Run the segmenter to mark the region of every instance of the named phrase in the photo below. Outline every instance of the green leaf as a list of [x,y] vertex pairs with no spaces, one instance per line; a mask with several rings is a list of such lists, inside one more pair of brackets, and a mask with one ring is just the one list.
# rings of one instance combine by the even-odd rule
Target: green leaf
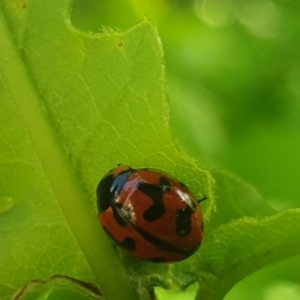
[[194,259],[198,260],[201,267],[200,286],[196,299],[223,299],[224,296],[233,286],[237,282],[253,272],[269,264],[294,255],[299,254],[300,242],[299,232],[300,228],[300,209],[290,209],[272,216],[263,218],[251,218],[247,217],[231,222],[227,225],[221,226],[213,231],[208,235],[199,255]]
[[247,216],[252,217],[261,217],[271,215],[277,212],[273,208],[268,205],[266,201],[255,188],[235,175],[225,170],[214,170],[211,172],[215,182],[215,197],[217,200],[215,212],[210,215],[209,221],[206,225],[206,232],[209,232],[210,230],[235,219]]
[[[139,293],[146,299],[147,293],[141,285],[144,281],[151,288],[152,274],[142,279],[126,276],[125,266],[138,273],[143,267],[148,275],[155,267],[150,264],[140,268],[140,262],[133,263],[126,257],[122,263],[110,241],[98,224],[94,191],[100,178],[118,163],[128,164],[134,167],[153,167],[168,172],[184,182],[201,198],[205,195],[210,199],[203,204],[206,219],[211,214],[214,204],[211,190],[212,181],[208,172],[202,170],[179,151],[170,132],[166,96],[163,55],[159,38],[154,27],[146,20],[125,32],[116,31],[89,33],[76,30],[70,22],[70,0],[42,1],[2,0],[0,15],[0,197],[0,294],[3,299],[9,299],[16,289],[32,279],[45,279],[57,274],[63,274],[99,285],[106,299],[138,299]],[[156,281],[162,283],[168,279],[158,276]]]

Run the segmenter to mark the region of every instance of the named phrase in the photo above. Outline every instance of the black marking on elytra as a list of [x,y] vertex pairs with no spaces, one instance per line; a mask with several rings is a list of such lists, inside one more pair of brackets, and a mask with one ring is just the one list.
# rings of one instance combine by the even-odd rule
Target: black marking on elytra
[[159,257],[154,257],[147,259],[148,261],[156,263],[162,263],[166,262],[166,259]]
[[111,206],[112,206],[118,194],[119,194],[128,178],[135,170],[134,170],[130,168],[119,173],[118,176],[114,177],[112,173],[113,171],[114,170],[110,170],[108,174],[102,178],[97,187],[97,203],[98,211],[99,213],[104,211],[110,207]]
[[170,191],[170,184],[168,180],[164,177],[161,177],[159,183],[159,185],[164,193],[166,193]]
[[114,204],[116,205],[112,206],[113,213],[115,221],[122,227],[125,227],[127,224],[126,220],[120,213],[121,208],[122,210],[122,205],[120,204]]
[[125,237],[127,238],[124,238],[122,242],[118,244],[121,246],[121,247],[128,251],[134,251],[136,249],[136,245],[135,241],[131,238],[129,237]]
[[163,202],[163,196],[164,192],[161,187],[162,186],[147,183],[145,182],[139,182],[138,187],[137,185],[138,190],[149,197],[153,202],[153,204],[144,212],[143,216],[146,221],[151,222],[155,221],[161,217],[165,212],[165,208]]
[[182,237],[187,235],[190,233],[191,229],[191,217],[194,212],[190,206],[186,206],[186,208],[185,209],[177,210],[176,213],[176,218],[175,223],[176,229],[176,233],[178,237]]
[[133,218],[135,214],[134,210],[132,206],[124,205],[119,203],[115,203],[114,207],[119,216],[124,220],[124,224],[130,223]]
[[103,228],[103,229],[109,237],[113,240],[121,247],[129,251],[134,251],[136,248],[136,244],[134,240],[132,238],[128,237],[124,238],[122,242],[118,242],[110,232],[104,225]]
[[197,250],[193,249],[189,250],[184,250],[176,248],[175,246],[167,242],[166,241],[156,237],[145,231],[140,229],[133,225],[132,225],[135,230],[146,240],[150,243],[154,245],[158,248],[164,251],[168,252],[179,253],[184,255],[187,256],[192,255],[189,253],[193,253]]
[[110,188],[114,180],[114,178],[111,174],[106,176],[99,182],[96,192],[97,194],[97,203],[98,211],[99,213],[104,211],[110,207],[115,197],[113,193],[111,193]]

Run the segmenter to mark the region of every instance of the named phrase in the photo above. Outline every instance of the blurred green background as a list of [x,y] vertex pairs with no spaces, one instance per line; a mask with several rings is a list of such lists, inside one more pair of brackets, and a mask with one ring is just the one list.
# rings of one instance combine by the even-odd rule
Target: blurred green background
[[[278,209],[300,207],[300,154],[300,0],[142,0],[74,0],[72,15],[73,24],[80,29],[99,32],[105,32],[118,29],[125,30],[139,22],[146,16],[157,26],[164,50],[166,63],[166,73],[170,103],[170,116],[174,134],[181,148],[197,161],[199,165],[208,168],[225,168],[233,172],[256,187],[271,205]],[[300,299],[300,257],[294,257],[253,274],[241,282],[226,296],[226,300],[246,299],[278,300],[291,300]],[[187,293],[179,299],[191,299]]]

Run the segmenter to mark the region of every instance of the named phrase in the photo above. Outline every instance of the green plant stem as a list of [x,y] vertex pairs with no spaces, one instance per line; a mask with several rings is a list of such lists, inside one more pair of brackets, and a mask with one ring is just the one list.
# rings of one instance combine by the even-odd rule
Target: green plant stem
[[[26,129],[29,137],[60,206],[71,229],[96,278],[100,288],[106,299],[110,300],[129,299],[139,299],[138,295],[131,287],[125,271],[122,265],[114,254],[112,247],[101,229],[95,217],[87,205],[87,201],[75,172],[71,166],[54,132],[50,122],[42,109],[37,95],[31,82],[21,59],[11,38],[12,35],[7,28],[4,16],[0,13],[0,62],[1,72],[12,96],[11,102],[13,101],[18,111]],[[84,215],[83,221],[79,219],[78,215]]]

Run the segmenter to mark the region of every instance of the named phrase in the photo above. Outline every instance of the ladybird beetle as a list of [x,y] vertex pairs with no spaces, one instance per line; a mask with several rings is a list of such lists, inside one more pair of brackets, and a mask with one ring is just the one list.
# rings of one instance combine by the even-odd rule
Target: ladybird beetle
[[168,175],[152,169],[133,169],[127,166],[120,165],[107,173],[98,184],[97,191],[97,204],[99,213],[98,218],[101,225],[107,233],[119,246],[138,258],[154,262],[175,262],[183,260],[192,255],[200,246],[203,236],[203,220],[201,211],[195,196],[191,194],[185,185]]

